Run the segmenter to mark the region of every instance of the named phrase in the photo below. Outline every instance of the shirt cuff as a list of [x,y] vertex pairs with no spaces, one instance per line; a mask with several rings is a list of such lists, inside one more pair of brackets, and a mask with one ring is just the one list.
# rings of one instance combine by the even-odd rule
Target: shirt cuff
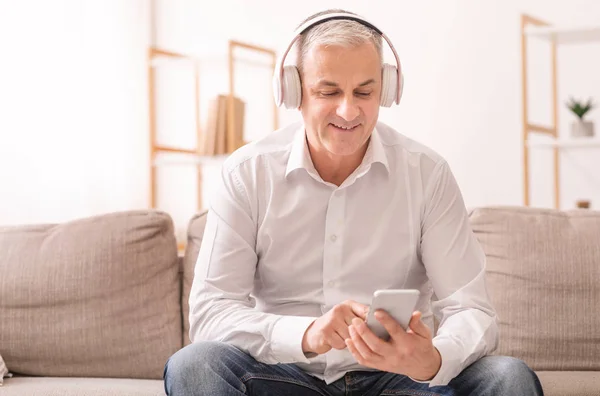
[[309,356],[305,355],[302,349],[302,341],[307,328],[318,318],[314,317],[288,316],[282,316],[275,324],[272,332],[271,343],[271,348],[274,355],[278,362],[286,364],[289,363],[310,363]]
[[462,350],[460,346],[451,339],[445,336],[439,336],[433,339],[433,344],[439,351],[441,358],[441,366],[438,372],[429,382],[429,387],[438,386],[446,386],[453,379],[460,374],[463,368],[462,365]]

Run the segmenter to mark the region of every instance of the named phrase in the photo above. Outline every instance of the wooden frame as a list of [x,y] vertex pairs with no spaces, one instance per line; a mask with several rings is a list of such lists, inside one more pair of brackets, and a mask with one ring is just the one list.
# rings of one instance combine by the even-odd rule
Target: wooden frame
[[[528,80],[527,67],[527,40],[526,29],[528,25],[543,26],[549,26],[550,24],[546,22],[524,14],[521,17],[521,62],[522,84],[522,107],[523,150],[524,206],[530,206],[529,152],[528,142],[530,133],[540,133],[549,135],[556,139],[558,138],[558,106],[557,83],[557,45],[556,40],[552,41],[551,46],[552,88],[552,125],[548,126],[536,125],[529,122],[528,103],[528,89],[527,84]],[[560,202],[559,147],[553,147],[554,171],[554,203],[556,209],[560,208]]]
[[[277,56],[275,51],[264,47],[240,42],[230,39],[228,47],[229,82],[229,92],[227,104],[228,108],[227,115],[228,134],[227,139],[227,152],[231,153],[244,144],[244,142],[235,142],[235,119],[234,115],[235,79],[235,60],[234,52],[236,48],[241,48],[261,53],[264,53],[272,56],[272,72],[274,73],[276,65]],[[273,123],[273,130],[278,130],[278,111],[277,106],[273,99],[273,112],[274,116]]]
[[[203,146],[203,136],[200,124],[200,89],[198,60],[186,55],[162,49],[157,47],[156,11],[156,0],[150,0],[150,43],[147,56],[148,70],[148,82],[149,130],[149,203],[151,208],[157,208],[157,202],[157,154],[164,152],[182,154],[192,158],[192,164],[196,165],[197,175],[197,210],[202,209],[202,165],[207,158],[202,156]],[[160,145],[157,141],[156,114],[156,83],[155,62],[160,56],[173,60],[183,60],[192,62],[194,66],[195,120],[195,125],[197,140],[195,149],[185,149]],[[234,66],[235,60],[234,52],[236,47],[242,48],[269,54],[274,58],[271,65],[274,73],[276,65],[276,54],[273,50],[255,45],[229,40],[228,47],[229,84],[227,106],[228,115],[227,119],[228,133],[226,152],[231,153],[246,142],[235,140],[235,117],[234,113],[235,105]],[[274,113],[274,130],[278,129],[278,109],[273,99]],[[178,243],[178,249],[181,253],[185,248],[185,241]]]
[[[197,168],[198,195],[197,200],[197,207],[199,211],[202,207],[202,163],[205,158],[202,154],[202,132],[200,124],[200,91],[198,66],[199,60],[185,55],[150,46],[148,53],[149,110],[150,172],[150,180],[149,199],[151,208],[157,208],[157,183],[156,160],[157,154],[164,152],[180,154],[185,154],[194,158],[193,162]],[[154,61],[160,57],[164,57],[174,60],[185,60],[194,63],[195,76],[194,80],[195,88],[195,126],[197,137],[197,144],[195,149],[185,149],[166,146],[157,144],[156,115],[156,98]],[[276,51],[267,48],[232,40],[228,44],[228,61],[229,77],[228,98],[227,102],[228,112],[227,121],[228,131],[226,152],[231,153],[246,143],[242,141],[236,141],[235,132],[234,100],[235,96],[235,68],[236,58],[234,54],[236,47],[267,54],[273,56],[271,65],[273,74],[276,66]],[[273,130],[278,129],[278,109],[273,99]]]
[[[188,56],[161,49],[150,47],[148,54],[149,103],[150,164],[150,208],[156,208],[157,204],[157,182],[155,161],[158,153],[163,152],[198,155],[200,154],[201,146],[201,134],[199,109],[200,105],[199,88],[199,77],[198,68],[195,60]],[[195,150],[189,149],[185,149],[159,145],[157,142],[156,119],[156,98],[154,61],[160,57],[166,57],[172,59],[177,59],[191,61],[194,65],[195,106],[195,126],[197,138],[197,146]],[[201,167],[197,167],[198,187],[198,193],[197,202],[198,208],[202,207],[202,195],[201,182],[202,178]]]

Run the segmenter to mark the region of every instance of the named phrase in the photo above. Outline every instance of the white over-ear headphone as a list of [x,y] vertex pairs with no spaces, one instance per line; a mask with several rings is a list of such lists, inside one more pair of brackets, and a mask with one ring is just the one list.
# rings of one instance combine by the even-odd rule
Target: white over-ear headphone
[[308,21],[296,29],[294,36],[282,56],[278,61],[276,65],[273,81],[273,87],[276,106],[284,104],[287,109],[299,109],[301,101],[301,84],[298,70],[295,66],[289,65],[284,67],[285,58],[293,45],[303,32],[319,23],[334,19],[338,19],[353,20],[373,29],[385,39],[395,56],[397,67],[386,63],[383,64],[382,75],[382,87],[380,101],[380,105],[384,107],[389,107],[394,103],[399,104],[403,89],[403,76],[400,61],[397,52],[388,37],[378,28],[370,22],[361,17],[354,14],[342,13],[333,13],[323,15]]

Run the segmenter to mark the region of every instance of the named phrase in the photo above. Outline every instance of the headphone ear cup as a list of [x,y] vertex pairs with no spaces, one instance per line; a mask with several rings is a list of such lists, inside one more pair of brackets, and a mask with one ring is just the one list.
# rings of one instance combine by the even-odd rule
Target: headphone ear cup
[[299,73],[296,67],[292,65],[284,66],[283,77],[283,103],[287,109],[297,109],[300,107],[301,99],[301,85]]
[[272,83],[273,92],[274,98],[275,103],[278,107],[282,105],[283,101],[281,90],[281,82],[279,76],[279,75],[276,71],[273,76]]
[[398,100],[398,104],[399,103],[402,97],[404,86],[404,77],[403,73],[400,73],[400,78],[401,78],[399,86]]
[[397,70],[395,66],[385,63],[382,69],[382,84],[380,101],[380,105],[384,107],[390,107],[394,102],[396,98],[398,81],[397,80]]

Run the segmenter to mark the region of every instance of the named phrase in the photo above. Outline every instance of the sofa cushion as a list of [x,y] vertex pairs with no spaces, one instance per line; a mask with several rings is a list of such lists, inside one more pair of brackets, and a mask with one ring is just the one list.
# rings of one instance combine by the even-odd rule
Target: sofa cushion
[[189,336],[189,296],[193,281],[195,264],[198,256],[203,236],[206,223],[207,211],[203,211],[193,216],[188,225],[188,233],[187,242],[183,264],[183,284],[182,299],[183,321],[183,329],[184,346],[191,343]]
[[598,396],[600,388],[600,372],[588,371],[542,371],[537,373],[543,388],[545,396]]
[[157,380],[118,379],[106,378],[66,378],[44,377],[15,377],[7,380],[2,390],[2,396],[165,396],[163,381]]
[[500,338],[497,354],[513,356],[523,360],[536,370],[600,370],[600,315],[595,314],[600,303],[600,212],[584,210],[562,211],[547,209],[519,207],[477,208],[471,212],[471,225],[487,256],[487,283],[490,296],[499,316]]
[[181,315],[176,243],[171,219],[167,214],[156,211],[131,211],[86,218],[55,225],[25,225],[0,228],[0,343],[7,366],[15,373],[44,376],[120,377],[161,379],[166,360],[182,346]]

